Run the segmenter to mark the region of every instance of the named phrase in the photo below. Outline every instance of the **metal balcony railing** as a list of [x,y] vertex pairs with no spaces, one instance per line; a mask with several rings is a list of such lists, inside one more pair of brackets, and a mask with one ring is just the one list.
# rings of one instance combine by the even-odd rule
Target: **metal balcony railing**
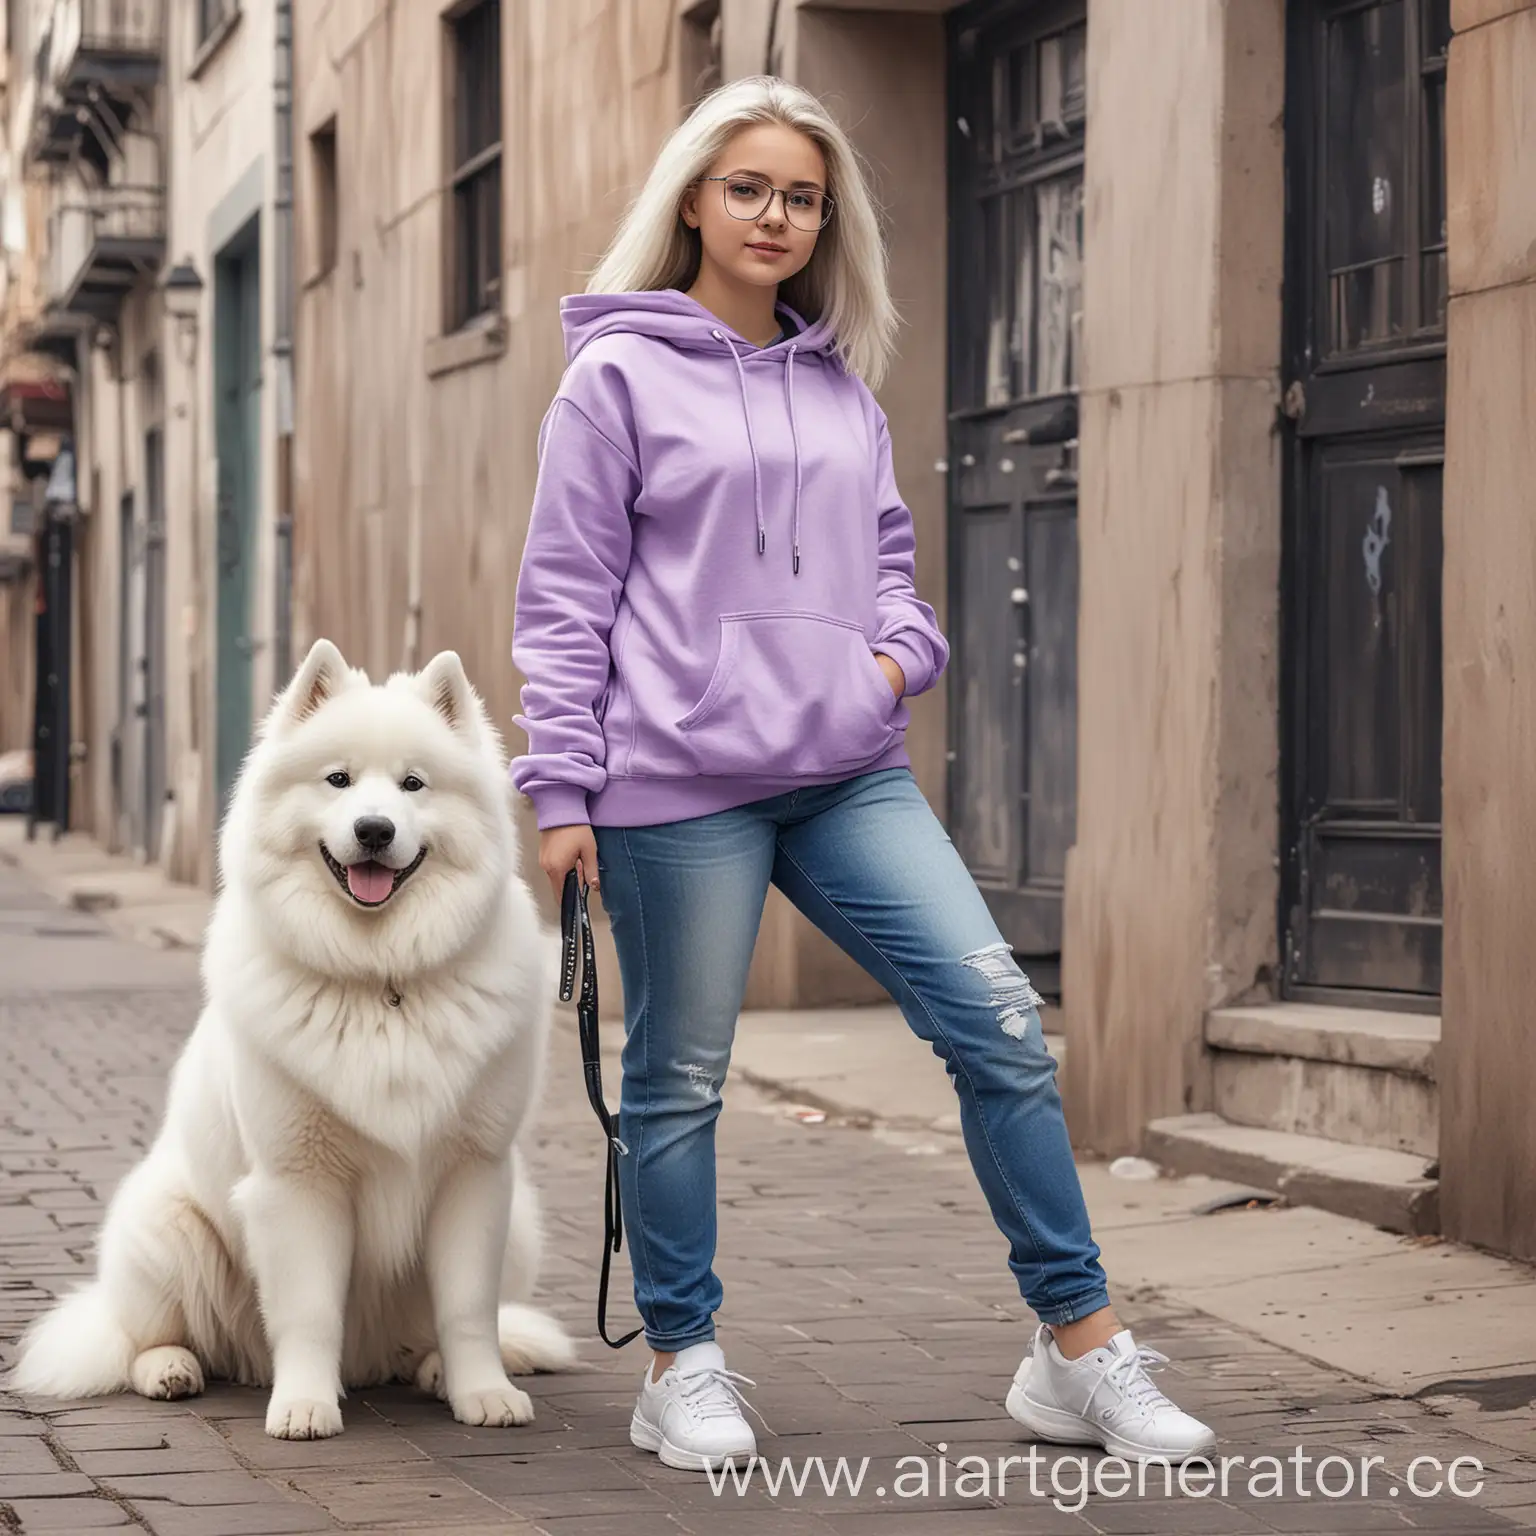
[[48,301],[55,309],[83,314],[108,323],[114,323],[123,298],[139,279],[159,266],[165,250],[165,203],[163,190],[157,187],[111,186],[85,194],[56,208],[50,226]]
[[70,93],[77,70],[87,69],[98,74],[160,61],[164,38],[165,0],[54,0],[39,50],[40,79],[66,97]]
[[[75,144],[85,142],[88,157],[104,165],[112,133],[136,116],[146,103],[146,94],[161,77],[166,0],[52,0],[37,48],[32,75],[34,109],[29,137],[30,154],[41,160],[65,160]],[[109,134],[83,135],[83,111],[99,115]]]

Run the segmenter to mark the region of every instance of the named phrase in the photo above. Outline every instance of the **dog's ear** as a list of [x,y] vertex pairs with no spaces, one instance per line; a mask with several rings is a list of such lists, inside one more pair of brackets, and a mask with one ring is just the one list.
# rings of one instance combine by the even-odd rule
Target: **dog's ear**
[[460,658],[455,651],[442,651],[430,661],[418,676],[418,685],[432,707],[438,711],[453,729],[467,733],[472,732],[479,717],[478,701],[469,683]]
[[275,713],[288,722],[296,724],[310,717],[325,703],[347,686],[349,679],[349,669],[341,653],[334,643],[324,638],[315,641],[304,661],[280,698]]

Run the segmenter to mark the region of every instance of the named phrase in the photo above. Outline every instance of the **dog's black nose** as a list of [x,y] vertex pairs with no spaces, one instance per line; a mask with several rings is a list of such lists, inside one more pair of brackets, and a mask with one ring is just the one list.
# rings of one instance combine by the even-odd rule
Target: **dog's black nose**
[[389,846],[395,835],[395,826],[388,817],[373,815],[358,818],[354,824],[354,834],[361,848],[367,853],[377,853]]

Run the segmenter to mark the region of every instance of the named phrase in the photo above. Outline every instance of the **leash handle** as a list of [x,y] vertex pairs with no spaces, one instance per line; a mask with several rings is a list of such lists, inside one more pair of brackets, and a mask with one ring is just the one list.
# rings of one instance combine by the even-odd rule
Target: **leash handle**
[[566,875],[561,901],[562,949],[560,1001],[570,1001],[574,993],[579,956],[581,981],[577,1003],[578,1029],[586,1094],[605,1135],[606,1145],[604,1204],[604,1235],[597,1303],[598,1336],[611,1348],[621,1348],[643,1332],[639,1326],[616,1340],[608,1336],[607,1305],[612,1257],[622,1249],[623,1230],[618,1158],[626,1150],[618,1136],[616,1121],[606,1105],[601,1078],[596,956],[587,901],[587,888],[574,867]]

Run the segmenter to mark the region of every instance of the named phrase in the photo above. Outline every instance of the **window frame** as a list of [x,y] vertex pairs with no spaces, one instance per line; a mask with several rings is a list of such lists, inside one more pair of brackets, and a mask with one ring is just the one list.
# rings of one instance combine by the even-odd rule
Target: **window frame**
[[312,280],[320,280],[333,273],[339,260],[339,158],[337,117],[333,115],[309,134],[308,139],[315,237],[312,252]]
[[[445,209],[446,248],[444,270],[445,330],[458,331],[501,313],[505,239],[504,205],[505,87],[500,0],[474,0],[445,14],[447,53],[445,76],[447,83]],[[494,128],[494,135],[475,143],[476,121]],[[468,66],[471,58],[485,67],[481,76]],[[485,47],[487,29],[494,35],[495,48]],[[482,86],[487,94],[472,102],[469,97]],[[494,220],[494,228],[487,232],[483,225]]]

